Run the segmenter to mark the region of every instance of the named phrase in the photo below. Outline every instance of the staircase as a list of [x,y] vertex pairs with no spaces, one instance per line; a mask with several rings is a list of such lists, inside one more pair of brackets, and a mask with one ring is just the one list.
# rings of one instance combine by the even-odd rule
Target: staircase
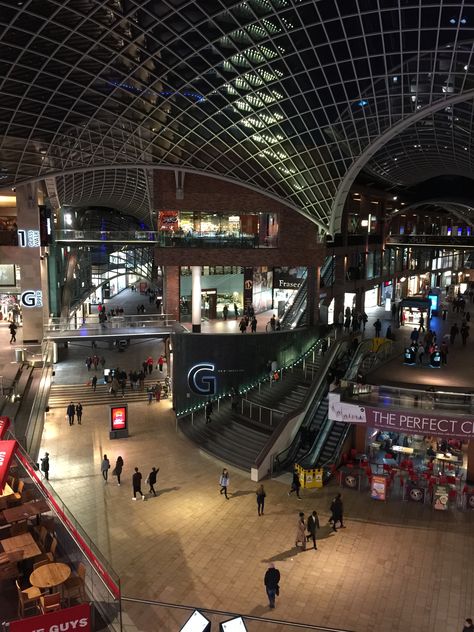
[[265,445],[274,428],[258,425],[230,409],[230,403],[220,405],[220,411],[213,411],[211,423],[206,424],[204,415],[200,414],[194,417],[194,423],[192,423],[190,416],[180,421],[179,425],[182,432],[202,450],[227,464],[249,471],[255,462],[256,458]]
[[48,404],[50,408],[66,408],[71,401],[75,403],[80,402],[84,407],[90,405],[111,404],[119,400],[127,403],[147,401],[147,388],[151,386],[155,386],[159,380],[163,385],[164,379],[158,380],[155,374],[155,377],[146,378],[145,383],[144,390],[131,390],[129,381],[128,380],[123,399],[120,389],[116,396],[109,393],[110,384],[103,384],[98,381],[95,393],[90,385],[80,384],[69,385],[55,384],[51,386]]

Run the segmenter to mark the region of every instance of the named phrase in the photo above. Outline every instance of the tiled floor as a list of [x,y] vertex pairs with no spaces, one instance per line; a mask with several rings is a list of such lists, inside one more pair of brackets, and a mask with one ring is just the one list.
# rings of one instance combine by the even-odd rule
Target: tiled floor
[[[444,632],[459,628],[463,619],[474,611],[474,583],[471,565],[473,515],[456,512],[445,514],[407,503],[376,503],[358,492],[344,492],[347,529],[332,533],[327,523],[329,503],[335,488],[303,492],[303,501],[287,496],[287,485],[280,481],[268,481],[265,517],[257,517],[255,486],[244,473],[231,470],[230,500],[218,494],[218,479],[222,465],[203,455],[181,435],[176,434],[174,417],[167,401],[156,404],[130,404],[130,438],[116,441],[108,438],[106,407],[95,406],[85,409],[82,426],[68,427],[62,411],[49,413],[42,446],[50,452],[52,484],[122,578],[123,595],[300,621],[362,632],[368,631],[397,632],[412,630],[419,632]],[[294,548],[295,526],[299,510],[308,513],[315,508],[320,512],[321,524],[319,550],[298,551]],[[131,472],[137,464],[145,477],[153,465],[159,466],[158,496],[144,502],[131,500]],[[268,610],[263,585],[263,576],[269,561],[274,561],[282,573],[281,592],[276,611]],[[120,488],[112,478],[105,485],[100,474],[100,460],[105,451],[113,463],[120,453],[126,463]],[[152,608],[125,608],[130,627],[145,632],[156,629]]]

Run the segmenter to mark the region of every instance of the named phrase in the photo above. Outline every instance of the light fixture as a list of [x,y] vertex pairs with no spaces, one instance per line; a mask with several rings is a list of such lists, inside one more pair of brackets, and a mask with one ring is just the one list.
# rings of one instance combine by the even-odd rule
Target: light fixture
[[402,283],[406,281],[406,277],[401,277],[400,280],[401,284]]

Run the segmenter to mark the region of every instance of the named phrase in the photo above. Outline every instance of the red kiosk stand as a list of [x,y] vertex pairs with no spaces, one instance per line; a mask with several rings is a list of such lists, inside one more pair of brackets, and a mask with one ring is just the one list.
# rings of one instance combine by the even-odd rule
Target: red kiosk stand
[[122,404],[120,405],[109,405],[110,412],[109,416],[110,420],[110,427],[109,438],[112,439],[126,438],[129,436],[128,427],[128,404]]

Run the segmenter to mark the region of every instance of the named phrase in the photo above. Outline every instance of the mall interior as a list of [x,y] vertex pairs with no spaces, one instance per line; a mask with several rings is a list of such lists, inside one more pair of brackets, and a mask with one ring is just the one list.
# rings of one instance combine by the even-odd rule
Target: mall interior
[[[305,630],[333,632],[440,632],[469,628],[474,612],[474,576],[469,563],[474,520],[474,374],[469,320],[474,313],[473,45],[474,9],[463,1],[268,0],[204,3],[193,0],[10,0],[1,6],[0,205],[0,625],[3,632],[54,630],[278,632]],[[278,591],[268,578],[273,565],[279,572]],[[313,541],[310,516],[317,516]]]

